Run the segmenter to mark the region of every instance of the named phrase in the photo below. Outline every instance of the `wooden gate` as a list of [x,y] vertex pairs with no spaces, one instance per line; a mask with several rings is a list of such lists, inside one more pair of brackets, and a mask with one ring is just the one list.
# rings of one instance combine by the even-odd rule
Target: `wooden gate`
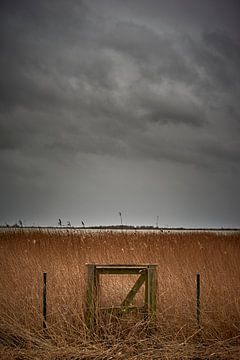
[[[93,330],[96,322],[96,315],[102,309],[98,305],[99,294],[100,290],[100,276],[103,275],[140,275],[139,276],[132,288],[126,295],[125,299],[120,304],[112,307],[108,310],[117,315],[120,315],[133,310],[136,309],[146,318],[151,321],[155,321],[156,313],[156,292],[157,288],[156,283],[156,265],[151,264],[137,265],[118,265],[120,264],[109,265],[87,264],[87,285],[86,308],[85,318],[86,324],[90,330]],[[145,284],[144,305],[141,307],[137,307],[132,305],[134,298],[144,283]]]

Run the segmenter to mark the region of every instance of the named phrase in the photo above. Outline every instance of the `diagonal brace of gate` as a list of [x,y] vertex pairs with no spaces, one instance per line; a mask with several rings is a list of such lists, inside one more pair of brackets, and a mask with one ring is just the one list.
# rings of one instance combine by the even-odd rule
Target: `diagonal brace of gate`
[[121,307],[128,307],[132,302],[135,296],[145,281],[146,279],[146,274],[145,272],[140,275],[140,276],[130,291],[127,295],[123,302],[122,301]]

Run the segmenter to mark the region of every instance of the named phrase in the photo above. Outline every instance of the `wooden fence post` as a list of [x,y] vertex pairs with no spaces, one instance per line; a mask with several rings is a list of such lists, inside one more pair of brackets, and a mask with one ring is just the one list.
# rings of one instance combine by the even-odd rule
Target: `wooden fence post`
[[197,273],[196,280],[196,308],[197,322],[199,329],[200,327],[200,273]]
[[47,320],[47,274],[45,271],[43,274],[43,330],[46,331],[47,327],[46,318]]

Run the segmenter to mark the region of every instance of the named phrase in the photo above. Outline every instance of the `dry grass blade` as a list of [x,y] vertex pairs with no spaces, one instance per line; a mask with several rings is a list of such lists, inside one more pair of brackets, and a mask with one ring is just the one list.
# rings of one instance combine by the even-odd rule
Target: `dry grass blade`
[[[0,360],[79,360],[88,359],[123,360],[183,359],[240,360],[240,347],[239,329],[240,317],[240,290],[239,286],[240,270],[239,260],[240,254],[240,240],[239,233],[221,235],[213,233],[154,233],[126,232],[22,231],[12,231],[0,232],[1,257],[0,262],[1,279],[0,290]],[[108,318],[101,313],[95,333],[90,337],[84,321],[84,306],[86,286],[86,263],[125,264],[154,263],[158,264],[157,322],[155,332],[150,332],[148,323],[139,315],[126,315],[121,318],[112,315]],[[102,288],[101,307],[119,305],[128,292],[132,281],[129,276],[117,277],[113,276],[109,279],[103,279],[101,284]],[[42,330],[42,273],[47,271],[47,333]],[[201,327],[199,330],[196,318],[196,272],[201,274]],[[141,293],[135,301],[140,302]]]

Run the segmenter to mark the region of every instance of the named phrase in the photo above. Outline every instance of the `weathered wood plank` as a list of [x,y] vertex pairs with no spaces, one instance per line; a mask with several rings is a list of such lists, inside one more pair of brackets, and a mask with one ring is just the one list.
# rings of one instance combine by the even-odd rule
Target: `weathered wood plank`
[[87,267],[87,287],[86,302],[86,306],[85,319],[87,327],[91,330],[93,330],[94,326],[95,318],[95,308],[96,280],[96,275],[95,266],[89,264]]
[[128,269],[122,268],[96,268],[98,274],[118,275],[141,274],[141,272],[145,270],[145,268],[126,268]]
[[156,315],[156,294],[157,290],[156,275],[156,266],[149,265],[148,272],[148,311],[151,321],[155,321]]
[[[96,268],[125,268],[123,269],[130,268],[148,268],[149,266],[149,264],[118,264],[105,264],[107,265],[101,264],[86,264],[87,266],[90,265],[95,265]],[[152,264],[150,265],[157,266],[157,264],[156,264]]]
[[123,307],[127,307],[132,304],[132,302],[135,296],[141,287],[144,283],[146,279],[146,272],[142,273],[132,288],[129,292],[124,300],[121,305]]
[[126,313],[134,312],[145,313],[146,311],[146,310],[145,306],[139,307],[135,306],[131,306],[127,307],[124,308],[120,306],[121,307],[116,307],[102,308],[98,309],[102,312],[109,313],[115,315],[120,315]]

